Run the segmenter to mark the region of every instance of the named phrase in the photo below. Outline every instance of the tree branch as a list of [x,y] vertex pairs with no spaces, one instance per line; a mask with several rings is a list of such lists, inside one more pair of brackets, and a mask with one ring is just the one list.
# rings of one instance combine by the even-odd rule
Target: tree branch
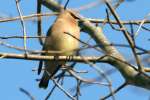
[[[3,58],[12,58],[17,59],[32,60],[50,60],[51,61],[56,60],[55,56],[47,56],[37,55],[29,54],[26,56],[25,54],[21,54],[7,53],[0,53],[0,57]],[[62,61],[73,62],[71,61],[81,62],[85,62],[85,60],[87,60],[91,62],[108,62],[108,57],[107,56],[97,57],[92,57],[88,56],[84,57],[78,56],[59,56],[58,60]]]
[[[83,29],[83,31],[88,33],[96,42],[98,45],[99,43],[102,50],[103,48],[103,50],[106,54],[114,57],[115,58],[109,57],[108,56],[109,60],[109,64],[113,65],[114,67],[118,69],[123,76],[127,82],[129,84],[130,84],[147,89],[150,89],[150,78],[149,76],[144,74],[145,73],[138,74],[139,72],[130,66],[128,65],[130,64],[126,64],[120,61],[126,61],[122,55],[117,51],[115,47],[111,46],[112,47],[108,46],[104,46],[107,45],[111,44],[110,43],[104,35],[100,27],[97,27],[95,26],[87,20],[83,18],[79,18],[81,22],[80,25]],[[59,11],[62,7],[53,0],[41,0],[43,5],[50,9],[54,11]],[[113,59],[116,58],[118,59]],[[121,60],[118,60],[119,59]]]

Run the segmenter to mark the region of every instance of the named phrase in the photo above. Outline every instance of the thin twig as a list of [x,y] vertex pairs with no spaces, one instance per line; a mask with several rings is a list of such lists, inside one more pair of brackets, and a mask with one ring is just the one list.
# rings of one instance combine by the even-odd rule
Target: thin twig
[[70,0],[67,0],[67,1],[64,7],[65,11],[67,8],[67,6]]
[[79,96],[81,96],[80,86],[82,82],[83,81],[81,81],[77,79],[76,78],[77,84],[76,88],[76,92],[75,96],[77,100],[79,100]]
[[48,94],[44,100],[48,100],[54,91],[56,87],[56,85],[54,85],[51,90]]
[[[46,13],[40,14],[42,13],[28,15],[24,16],[22,16],[24,20],[31,19],[36,17],[47,16],[57,15],[59,13],[53,12],[55,13]],[[98,19],[90,18],[86,18],[84,19],[88,20],[93,23],[104,23],[104,22],[108,24],[110,23],[113,24],[118,24],[117,21],[113,20],[107,21],[109,20],[103,19]],[[133,20],[131,21],[121,21],[122,24],[127,24],[125,25],[132,24],[137,25],[141,24],[143,20],[134,20],[136,21]],[[0,19],[0,23],[4,22],[15,21],[20,19],[20,17],[13,17],[9,18],[4,18]],[[150,29],[147,28],[143,26],[141,26],[141,28],[147,31],[150,31]],[[150,20],[145,20],[143,24],[149,24],[150,22]]]
[[[0,36],[0,39],[17,39],[15,38],[21,39],[25,37],[23,36]],[[46,38],[46,36],[28,36],[25,38]]]
[[[44,100],[48,100],[56,88],[57,85],[55,84],[52,88],[50,92],[48,94]],[[59,82],[61,78],[60,78],[56,81]]]
[[[115,69],[112,69],[108,70],[104,72],[105,74],[110,75],[116,72],[116,70]],[[95,78],[94,77],[93,81],[97,81],[102,82],[100,81],[104,80],[104,77],[99,77],[99,76]],[[84,83],[79,87],[81,88],[88,87],[86,86],[91,86],[93,84]],[[72,89],[71,87],[71,91],[75,91],[75,88],[77,87],[73,87]]]
[[[124,83],[112,92],[115,94],[122,89],[128,84],[126,83]],[[100,99],[101,100],[105,100],[111,96],[113,95],[111,93],[106,96]]]
[[[93,48],[97,48],[95,49],[99,51],[100,51],[100,49],[95,47],[97,47],[102,46],[100,44],[98,45],[91,45],[86,42],[83,41],[78,39],[80,42],[84,44],[84,47],[78,48],[73,50],[65,51],[46,51],[48,53],[60,53],[72,51],[79,51],[87,49]],[[5,46],[9,48],[12,48],[17,50],[24,51],[24,49],[23,48],[12,45],[9,44],[3,41],[0,41],[0,44]],[[141,51],[143,51],[136,54],[142,55],[140,54],[150,53],[150,51],[147,50],[135,45],[135,48]],[[125,44],[118,44],[112,43],[108,45],[104,45],[106,46],[110,46],[125,47],[130,48],[130,46]],[[23,36],[0,36],[1,39],[8,39],[19,38],[23,38]],[[45,51],[32,50],[27,49],[26,51],[28,51],[30,53],[37,54],[41,53],[45,53]],[[27,36],[26,38],[28,39],[29,38],[38,38],[41,36]],[[46,36],[42,36],[41,38],[46,38]]]
[[109,17],[109,13],[107,9],[106,8],[107,19],[109,23],[109,24],[111,27],[113,29],[117,31],[121,31],[121,29],[119,29],[115,28],[111,22],[110,21]]
[[85,83],[92,84],[96,84],[106,86],[110,86],[106,83],[104,83],[97,81],[96,81],[92,79],[86,79],[81,77],[71,70],[68,70],[69,73],[75,78]]
[[55,83],[57,87],[69,97],[70,99],[75,100],[76,100],[73,96],[64,89],[61,85],[56,82],[57,81],[53,79],[54,85]]
[[35,98],[30,94],[32,93],[30,93],[26,90],[22,88],[19,88],[19,90],[30,98],[30,100],[35,100]]
[[79,11],[88,9],[101,4],[102,2],[99,1],[101,0],[96,0],[98,1],[91,2],[88,4],[80,6],[82,7],[74,8],[74,10]]
[[[22,17],[24,20],[27,19],[25,20],[30,19],[37,17],[44,16],[49,16],[58,15],[58,13],[54,12],[52,13],[42,13],[44,14],[40,13],[41,14],[37,13],[39,14],[34,14],[23,16]],[[0,19],[0,23],[5,22],[7,22],[19,20],[22,18],[19,16],[18,17],[6,18]]]
[[[120,0],[113,6],[114,9],[118,9],[116,8],[120,6],[119,5],[125,0]],[[103,27],[106,23],[107,21],[107,18],[105,18],[103,24],[102,23]],[[107,15],[111,15],[111,11],[110,13],[109,11]],[[105,2],[105,0],[102,1]],[[108,2],[110,2],[109,0]]]
[[84,61],[91,66],[91,67],[95,69],[96,72],[97,70],[97,73],[101,76],[102,75],[108,83],[110,85],[108,85],[110,92],[111,95],[113,100],[115,100],[114,93],[112,87],[112,83],[106,74],[98,67],[94,64],[90,62],[87,60]]
[[146,16],[145,17],[141,22],[139,26],[139,27],[135,33],[135,36],[137,36],[140,30],[147,19],[150,15],[150,13]]
[[128,42],[131,47],[131,49],[135,58],[139,71],[140,72],[144,71],[143,70],[142,63],[141,65],[140,59],[136,52],[135,45],[135,44],[129,34],[129,33],[121,22],[118,15],[117,14],[114,9],[111,5],[107,0],[105,0],[105,2],[107,6],[110,10],[114,17],[118,23],[119,27],[121,28],[124,35]]
[[27,53],[26,49],[27,49],[26,39],[27,33],[26,35],[26,30],[24,20],[22,16],[22,15],[19,5],[19,1],[17,0],[15,0],[16,2],[17,9],[19,14],[22,27],[23,37],[24,35],[23,41],[25,53],[26,55]]

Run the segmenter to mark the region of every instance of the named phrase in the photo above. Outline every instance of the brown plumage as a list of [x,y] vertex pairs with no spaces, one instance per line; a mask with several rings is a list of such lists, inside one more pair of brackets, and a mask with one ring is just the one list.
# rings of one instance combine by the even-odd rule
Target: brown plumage
[[[79,41],[77,40],[80,36],[80,28],[78,27],[78,23],[76,18],[75,17],[71,12],[64,10],[58,16],[54,23],[50,28],[47,33],[47,37],[44,44],[43,49],[45,51],[51,51],[49,50],[56,51],[65,51],[67,52],[57,53],[52,53],[54,54],[47,53],[43,55],[63,56],[68,56],[75,55],[76,53],[76,52],[72,50],[79,48]],[[43,76],[39,84],[39,87],[42,88],[47,88],[48,84],[50,78],[53,77],[58,70],[65,62],[51,61],[44,61],[44,65],[45,69]],[[38,72],[38,74],[40,74],[42,67],[42,61],[40,61]],[[78,38],[76,39],[74,38]]]

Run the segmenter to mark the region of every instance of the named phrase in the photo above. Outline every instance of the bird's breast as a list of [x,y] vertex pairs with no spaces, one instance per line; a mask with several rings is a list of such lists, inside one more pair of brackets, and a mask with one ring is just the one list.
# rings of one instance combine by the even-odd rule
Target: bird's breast
[[78,38],[79,40],[80,31],[78,25],[75,23],[71,23],[70,21],[66,21],[59,19],[61,20],[57,20],[53,25],[51,29],[51,35],[47,37],[46,41],[47,49],[48,50],[58,51],[62,51],[64,52],[59,54],[61,55],[72,55],[74,54],[74,50],[78,48],[79,47],[79,43]]
[[62,54],[72,55],[73,54],[73,50],[78,48],[79,43],[78,40],[71,36],[65,33],[63,34],[62,34],[58,36],[51,37],[52,39],[52,43],[51,41],[52,45],[51,43],[52,46],[50,46],[51,49],[60,51],[64,51],[65,53]]

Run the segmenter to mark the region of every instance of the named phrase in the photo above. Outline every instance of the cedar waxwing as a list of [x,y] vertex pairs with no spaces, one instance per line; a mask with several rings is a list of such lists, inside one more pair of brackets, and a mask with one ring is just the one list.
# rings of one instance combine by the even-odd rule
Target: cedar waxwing
[[[71,12],[66,10],[62,10],[56,19],[54,23],[49,29],[47,33],[47,39],[46,37],[45,42],[43,47],[43,51],[65,51],[67,52],[57,53],[46,53],[42,55],[60,56],[69,56],[76,55],[76,51],[73,50],[79,48],[79,42],[80,41],[76,40],[80,38],[80,28],[79,28],[76,16]],[[61,66],[65,64],[65,62],[55,61],[44,61],[44,65],[45,69],[42,79],[40,80],[39,87],[42,88],[47,88],[49,80],[50,79],[51,79]],[[42,69],[42,61],[40,61],[39,66],[38,73],[39,75]]]

